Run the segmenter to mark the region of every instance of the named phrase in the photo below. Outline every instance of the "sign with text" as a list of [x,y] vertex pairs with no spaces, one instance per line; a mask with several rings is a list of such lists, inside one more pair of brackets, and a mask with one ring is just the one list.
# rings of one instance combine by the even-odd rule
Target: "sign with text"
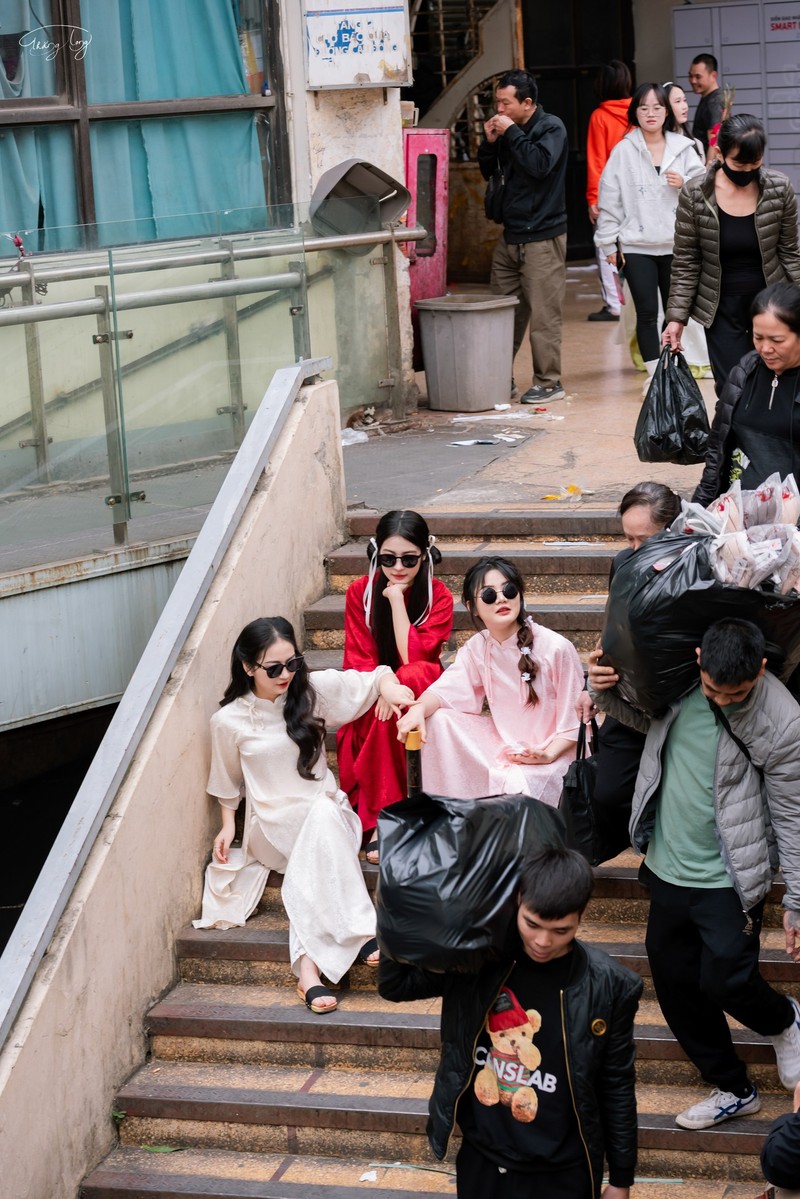
[[307,88],[312,89],[407,86],[412,82],[409,20],[407,4],[383,0],[363,0],[351,6],[339,0],[306,0]]

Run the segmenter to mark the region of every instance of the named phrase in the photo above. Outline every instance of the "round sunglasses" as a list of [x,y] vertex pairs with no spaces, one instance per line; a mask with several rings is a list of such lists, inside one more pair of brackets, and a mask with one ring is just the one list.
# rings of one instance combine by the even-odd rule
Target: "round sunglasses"
[[[480,590],[478,594],[480,599],[488,605],[494,604],[498,597],[498,592],[493,586],[486,586]],[[516,598],[519,594],[519,588],[513,582],[508,582],[503,585],[500,593],[506,599],[510,600]]]
[[299,670],[304,662],[304,655],[298,654],[283,663],[276,662],[267,664],[261,663],[255,663],[255,669],[262,669],[270,679],[276,679],[286,670],[293,674]]
[[390,568],[394,567],[396,562],[399,560],[404,568],[411,569],[416,566],[422,557],[422,554],[416,554],[408,553],[397,555],[390,553],[383,553],[378,555],[378,563],[381,567]]

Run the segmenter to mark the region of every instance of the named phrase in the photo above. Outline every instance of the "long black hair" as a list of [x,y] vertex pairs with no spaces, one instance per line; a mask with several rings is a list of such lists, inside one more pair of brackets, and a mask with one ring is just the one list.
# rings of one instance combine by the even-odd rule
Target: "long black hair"
[[518,666],[521,676],[530,676],[524,679],[528,693],[526,703],[534,706],[538,701],[534,683],[538,670],[533,654],[533,632],[524,605],[524,580],[518,568],[510,562],[500,557],[488,556],[480,559],[466,572],[462,592],[462,602],[469,612],[475,629],[483,630],[486,626],[477,614],[475,607],[475,601],[484,584],[485,577],[491,570],[496,570],[517,587],[520,598],[520,609],[518,617],[517,645],[520,651]]
[[[422,557],[419,570],[409,589],[407,609],[410,622],[414,624],[425,616],[430,600],[430,579],[431,563],[438,564],[441,560],[441,553],[432,543],[427,523],[421,515],[411,510],[392,510],[382,516],[377,525],[375,535],[367,545],[367,554],[371,564],[381,551],[383,543],[392,536],[398,536],[410,542],[420,550]],[[390,604],[383,594],[390,581],[378,566],[368,587],[372,589],[369,607],[369,627],[377,646],[379,662],[395,670],[401,664],[395,638]]]
[[[304,661],[295,673],[286,694],[284,717],[288,734],[298,747],[298,772],[303,779],[310,780],[316,777],[313,770],[321,755],[325,734],[324,722],[313,714],[316,696],[307,665]],[[263,617],[250,622],[240,633],[231,652],[231,679],[219,706],[224,706],[254,691],[254,680],[245,669],[245,664],[255,666],[266,650],[279,639],[291,644],[296,655],[300,653],[293,626],[283,617]]]

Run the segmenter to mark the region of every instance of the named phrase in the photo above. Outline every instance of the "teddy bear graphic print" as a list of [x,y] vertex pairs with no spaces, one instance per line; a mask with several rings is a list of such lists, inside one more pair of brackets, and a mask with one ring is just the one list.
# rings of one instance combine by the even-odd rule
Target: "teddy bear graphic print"
[[560,996],[568,977],[570,955],[543,965],[519,961],[487,1014],[486,1025],[475,1047],[473,1080],[459,1104],[458,1119],[464,1136],[499,1165],[535,1170],[540,1162],[547,1171],[573,1165],[582,1158],[578,1127],[571,1099],[563,1041]]

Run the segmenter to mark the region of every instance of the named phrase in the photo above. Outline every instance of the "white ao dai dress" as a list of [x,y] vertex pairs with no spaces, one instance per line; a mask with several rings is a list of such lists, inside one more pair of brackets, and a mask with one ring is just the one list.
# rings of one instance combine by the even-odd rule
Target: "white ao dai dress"
[[[484,629],[460,648],[454,662],[429,689],[443,704],[427,721],[427,739],[422,752],[423,786],[428,793],[461,798],[477,798],[498,794],[528,794],[554,807],[559,803],[564,775],[574,756],[574,748],[563,753],[552,764],[520,765],[509,761],[507,747],[519,744],[543,749],[556,737],[576,742],[579,724],[574,707],[584,685],[583,670],[575,648],[566,638],[528,619],[533,632],[532,657],[537,666],[534,686],[539,700],[533,707],[526,702],[528,693],[518,666],[520,655],[516,634],[500,643]],[[485,697],[491,714],[481,715]]]
[[[207,866],[201,919],[193,921],[197,928],[227,928],[243,925],[260,900],[270,868],[284,874],[281,895],[290,923],[290,958],[296,975],[300,956],[307,954],[331,982],[339,982],[365,942],[375,935],[375,911],[366,888],[358,858],[362,835],[361,823],[328,768],[323,750],[310,781],[298,773],[298,748],[288,735],[284,716],[285,696],[273,701],[260,699],[251,693],[221,708],[211,719],[212,759],[207,791],[229,809],[239,807],[242,784],[247,798],[242,848],[230,850],[228,864],[212,862]],[[312,681],[317,697],[315,712],[330,728],[357,719],[377,701],[379,678],[390,670],[383,665],[372,672],[326,670],[314,673]]]

